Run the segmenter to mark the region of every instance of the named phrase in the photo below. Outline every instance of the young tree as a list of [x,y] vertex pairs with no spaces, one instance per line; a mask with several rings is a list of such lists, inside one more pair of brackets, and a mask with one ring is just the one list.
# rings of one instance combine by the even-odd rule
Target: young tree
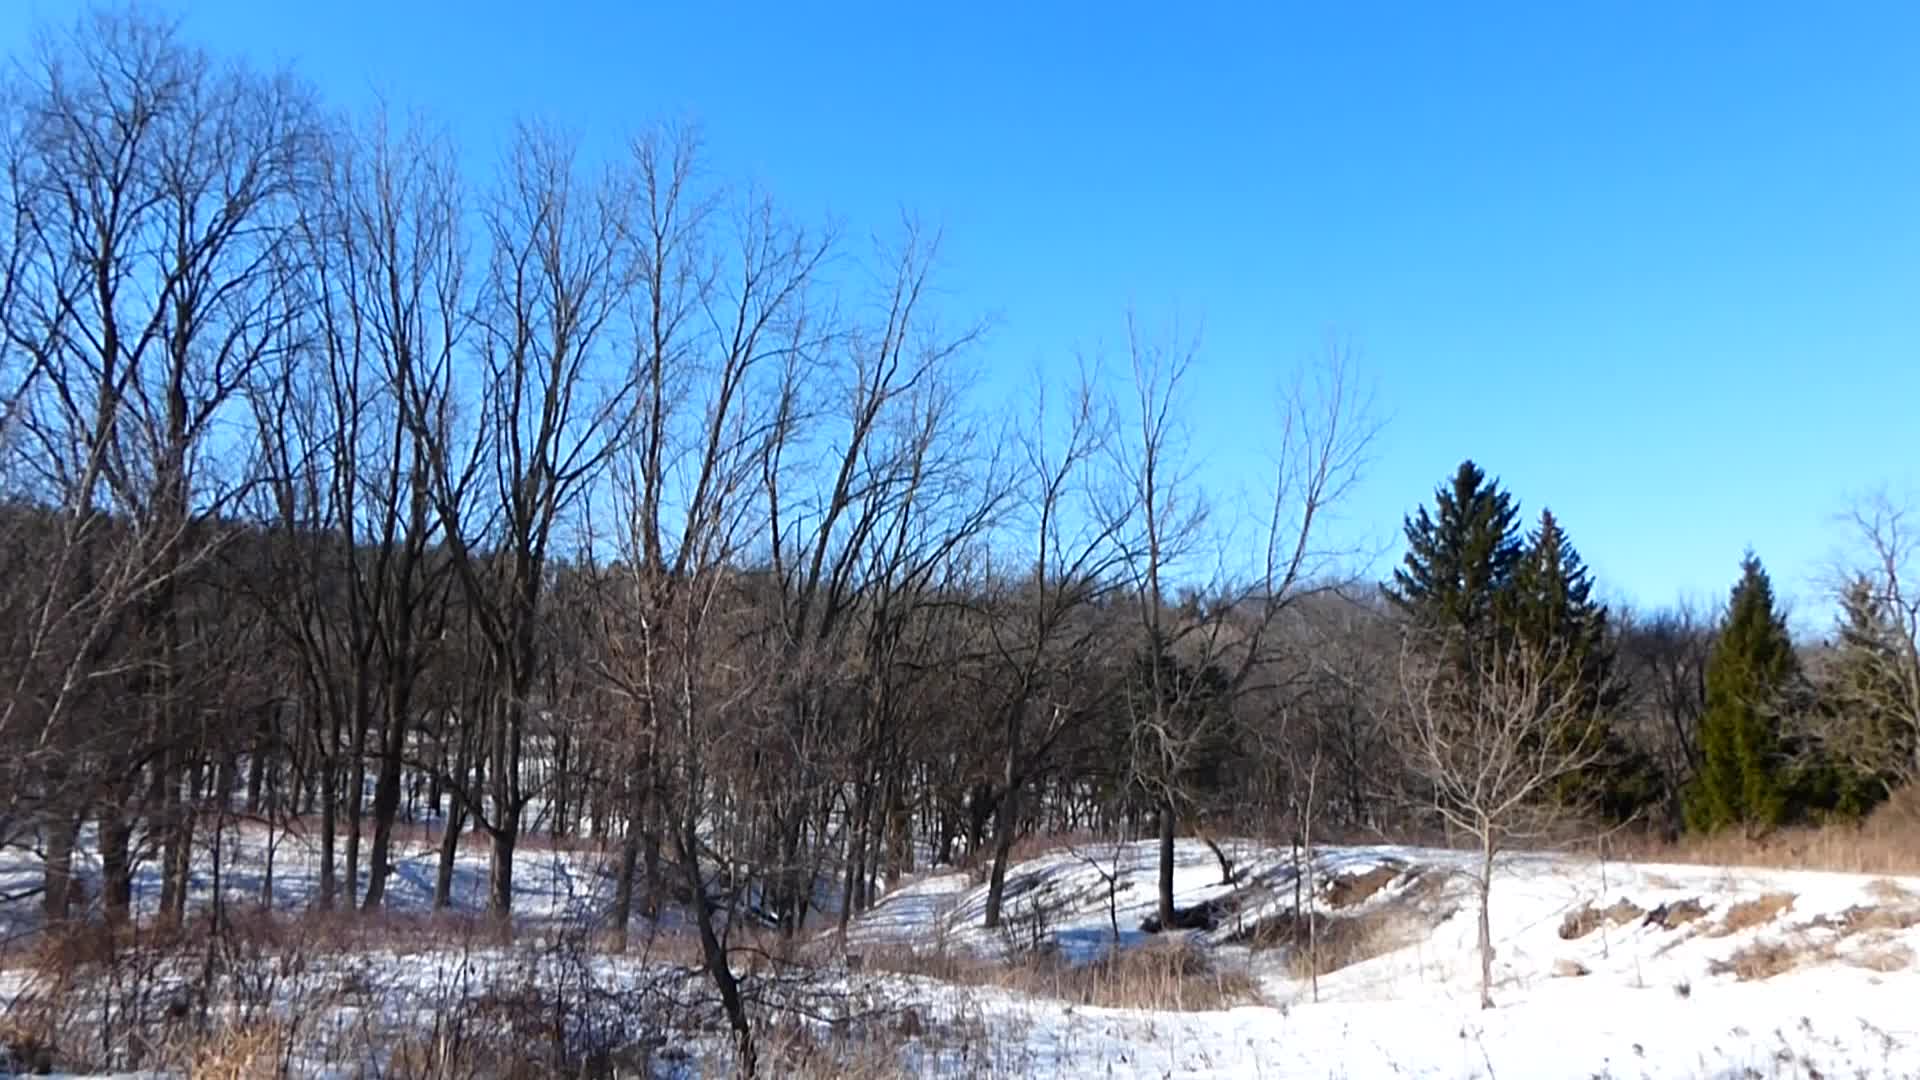
[[1920,532],[1914,529],[1909,509],[1883,491],[1861,499],[1846,517],[1854,541],[1847,572],[1842,575],[1841,600],[1843,612],[1836,676],[1830,687],[1842,717],[1837,747],[1863,769],[1897,784],[1910,784],[1920,779]]
[[1732,591],[1730,605],[1706,669],[1707,708],[1700,722],[1701,767],[1686,797],[1686,815],[1690,829],[1712,831],[1735,825],[1761,829],[1781,823],[1790,811],[1790,780],[1782,747],[1781,724],[1785,695],[1799,675],[1799,663],[1782,615],[1776,611],[1771,582],[1759,559],[1750,552],[1742,561],[1742,577]]
[[1554,785],[1597,761],[1600,751],[1586,736],[1591,719],[1574,677],[1574,659],[1555,649],[1515,642],[1497,650],[1477,650],[1470,678],[1460,679],[1447,648],[1432,642],[1415,642],[1402,656],[1400,722],[1393,727],[1404,763],[1425,782],[1429,811],[1476,841],[1479,857],[1470,875],[1478,900],[1478,947],[1481,971],[1481,1008],[1492,1008],[1494,950],[1491,933],[1491,892],[1497,857],[1516,840],[1552,835],[1568,814],[1559,800],[1552,797]]

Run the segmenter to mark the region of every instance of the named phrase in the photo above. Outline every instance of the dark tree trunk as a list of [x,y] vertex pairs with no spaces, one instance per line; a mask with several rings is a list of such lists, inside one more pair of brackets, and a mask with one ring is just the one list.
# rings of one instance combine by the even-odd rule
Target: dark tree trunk
[[718,936],[713,912],[700,869],[696,815],[690,808],[681,818],[677,832],[678,852],[707,971],[718,993],[733,1036],[738,1075],[751,1078],[757,1073],[757,1055],[750,1022],[737,978],[732,972],[725,948]]
[[1162,930],[1171,930],[1175,923],[1173,891],[1176,820],[1174,809],[1170,802],[1163,802],[1159,809],[1158,913]]
[[368,867],[368,879],[362,910],[374,910],[384,903],[388,876],[391,872],[392,839],[400,798],[403,777],[402,764],[408,729],[408,716],[411,706],[409,693],[404,685],[390,685],[386,723],[382,732],[381,753],[373,806],[374,832]]
[[43,911],[48,924],[66,921],[70,913],[73,854],[77,839],[78,821],[61,809],[53,809],[43,817],[46,850],[44,873]]
[[356,702],[349,752],[350,764],[347,797],[347,829],[345,859],[344,905],[348,910],[355,907],[359,897],[360,863],[366,780],[366,748],[370,719],[371,705],[368,694],[363,691]]
[[132,874],[130,854],[132,830],[132,822],[110,794],[108,805],[103,806],[98,816],[99,841],[102,864],[102,901],[106,919],[109,925],[125,924],[131,912]]
[[634,903],[635,878],[638,870],[642,834],[644,830],[644,785],[638,769],[632,769],[624,779],[627,802],[626,822],[622,837],[616,876],[616,890],[611,917],[620,952],[626,950]]

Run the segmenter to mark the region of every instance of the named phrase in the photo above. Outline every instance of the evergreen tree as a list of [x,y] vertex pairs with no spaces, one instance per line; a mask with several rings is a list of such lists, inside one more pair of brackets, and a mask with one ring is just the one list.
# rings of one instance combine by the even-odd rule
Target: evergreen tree
[[1899,714],[1905,697],[1898,674],[1903,652],[1902,637],[1870,580],[1862,578],[1852,581],[1842,598],[1842,610],[1833,659],[1822,681],[1823,749],[1838,788],[1835,811],[1844,814],[1862,813],[1900,781],[1914,759],[1913,728]]
[[1586,721],[1562,734],[1578,744],[1562,748],[1577,758],[1599,753],[1593,764],[1557,783],[1555,793],[1563,803],[1598,812],[1615,822],[1630,819],[1658,797],[1659,782],[1650,760],[1630,748],[1614,733],[1612,721],[1621,701],[1623,686],[1614,676],[1614,651],[1607,608],[1592,597],[1592,578],[1578,552],[1550,510],[1544,510],[1515,567],[1503,618],[1517,643],[1550,660],[1557,668],[1556,681]]
[[1732,825],[1767,826],[1781,823],[1793,808],[1792,775],[1787,767],[1780,727],[1780,707],[1798,675],[1798,661],[1782,616],[1776,611],[1770,580],[1757,557],[1749,552],[1742,564],[1742,578],[1732,591],[1729,610],[1709,658],[1706,674],[1707,704],[1699,726],[1701,766],[1685,800],[1689,828],[1708,832]]
[[1461,463],[1450,484],[1436,488],[1433,514],[1423,505],[1403,523],[1408,545],[1403,568],[1396,570],[1386,592],[1390,600],[1422,628],[1458,636],[1469,648],[1494,632],[1514,573],[1523,552],[1517,522],[1518,508],[1511,497],[1470,460]]
[[1618,696],[1611,683],[1613,657],[1607,631],[1608,611],[1592,597],[1592,580],[1584,562],[1549,509],[1543,510],[1539,523],[1516,562],[1505,607],[1505,621],[1520,642],[1564,662],[1564,681],[1575,686],[1585,712],[1598,714]]

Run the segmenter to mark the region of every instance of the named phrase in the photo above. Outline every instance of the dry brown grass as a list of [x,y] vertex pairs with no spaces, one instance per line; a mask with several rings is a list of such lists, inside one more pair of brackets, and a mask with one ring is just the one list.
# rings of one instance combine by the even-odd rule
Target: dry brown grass
[[1887,878],[1879,878],[1869,883],[1866,890],[1869,895],[1878,900],[1888,903],[1912,902],[1915,898],[1914,893],[1900,883]]
[[1258,1002],[1260,994],[1252,977],[1240,970],[1219,965],[1204,948],[1176,940],[1157,940],[1143,947],[1117,950],[1087,963],[1071,964],[1051,950],[1025,954],[1007,963],[938,951],[879,950],[863,954],[863,969],[923,976],[958,985],[995,988],[1087,1006],[1170,1011],[1209,1011]]
[[1914,958],[1913,950],[1899,941],[1887,941],[1875,944],[1848,955],[1848,961],[1856,966],[1882,973],[1889,973],[1905,970],[1912,965]]
[[1559,929],[1559,936],[1564,940],[1571,940],[1583,937],[1604,925],[1619,926],[1639,918],[1645,914],[1645,910],[1623,897],[1605,909],[1598,909],[1588,905],[1567,914]]
[[1771,940],[1751,943],[1737,950],[1725,959],[1712,962],[1709,970],[1714,974],[1732,974],[1741,981],[1761,981],[1789,971],[1803,962],[1816,958],[1824,952],[1807,943]]
[[191,1080],[270,1080],[283,1074],[289,1055],[289,1034],[284,1026],[274,1023],[263,1023],[221,1031],[199,1041],[189,1053],[187,1073]]
[[49,1073],[56,1067],[58,1055],[49,1024],[37,1018],[32,1020],[16,1016],[0,1016],[0,1075],[18,1074],[32,1075]]
[[1712,932],[1711,936],[1722,937],[1768,923],[1791,908],[1796,898],[1793,893],[1775,892],[1756,898],[1736,903],[1728,908],[1720,923]]
[[1822,871],[1897,876],[1920,875],[1920,847],[1913,840],[1920,832],[1920,789],[1910,788],[1901,790],[1859,825],[1787,828],[1754,837],[1732,829],[1712,836],[1691,836],[1671,845],[1651,836],[1618,836],[1609,844],[1608,857],[1646,863],[1675,863],[1688,865]]
[[1590,973],[1588,968],[1576,960],[1568,958],[1559,958],[1554,962],[1552,973],[1555,977],[1566,978],[1584,977]]
[[1426,930],[1424,921],[1401,905],[1352,914],[1317,914],[1296,916],[1292,911],[1283,911],[1257,921],[1235,938],[1257,949],[1287,949],[1286,966],[1290,975],[1298,980],[1328,974],[1413,944]]
[[1385,864],[1358,874],[1336,875],[1329,879],[1325,889],[1326,901],[1331,908],[1338,909],[1356,905],[1370,898],[1401,875],[1405,867]]

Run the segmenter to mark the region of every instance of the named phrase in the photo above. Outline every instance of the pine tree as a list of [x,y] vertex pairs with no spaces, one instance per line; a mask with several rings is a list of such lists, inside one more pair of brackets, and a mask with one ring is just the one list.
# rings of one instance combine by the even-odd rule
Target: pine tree
[[1565,680],[1576,685],[1584,711],[1599,713],[1615,694],[1610,686],[1613,660],[1607,631],[1608,611],[1592,597],[1592,579],[1581,557],[1549,509],[1542,511],[1539,525],[1528,538],[1512,575],[1504,620],[1521,643],[1564,662]]
[[1511,497],[1470,460],[1462,462],[1450,484],[1436,488],[1432,515],[1424,505],[1403,523],[1409,549],[1386,592],[1391,601],[1423,629],[1458,636],[1469,649],[1495,632],[1508,589],[1523,551],[1517,523],[1518,508]]
[[1903,653],[1901,636],[1870,580],[1862,578],[1852,581],[1842,598],[1842,610],[1833,659],[1821,686],[1825,716],[1824,747],[1841,784],[1855,797],[1833,808],[1842,813],[1860,812],[1901,780],[1914,760],[1914,731],[1898,713],[1904,697],[1898,673]]
[[1517,643],[1555,664],[1556,681],[1586,721],[1562,734],[1577,744],[1563,748],[1576,758],[1599,754],[1593,764],[1556,784],[1556,796],[1565,804],[1598,812],[1615,821],[1628,820],[1657,798],[1659,784],[1651,762],[1625,745],[1615,734],[1611,721],[1622,697],[1622,685],[1614,678],[1614,652],[1607,608],[1592,597],[1592,578],[1578,552],[1550,510],[1544,510],[1515,567],[1503,618]]
[[1798,661],[1782,616],[1776,611],[1770,580],[1757,557],[1750,552],[1743,561],[1741,581],[1733,588],[1728,614],[1710,654],[1706,675],[1707,704],[1699,728],[1701,767],[1685,798],[1688,827],[1707,832],[1734,825],[1765,827],[1783,822],[1792,806],[1792,782],[1782,746],[1779,707],[1798,674]]

